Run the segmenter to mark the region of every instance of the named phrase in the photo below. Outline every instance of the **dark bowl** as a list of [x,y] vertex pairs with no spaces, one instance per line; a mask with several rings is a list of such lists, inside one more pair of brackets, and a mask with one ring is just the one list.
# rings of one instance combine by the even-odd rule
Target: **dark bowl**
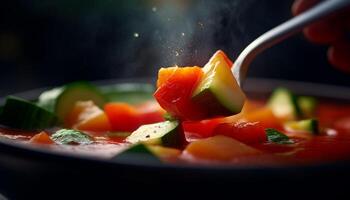
[[[220,198],[220,196],[230,195],[231,197],[248,198],[254,197],[258,198],[265,197],[273,198],[296,197],[329,198],[334,199],[347,194],[346,187],[350,177],[350,164],[349,160],[322,164],[303,166],[275,167],[245,167],[203,166],[172,164],[163,164],[153,163],[136,156],[117,161],[63,154],[7,140],[0,140],[0,192],[12,199],[42,199],[56,198],[60,199],[71,198],[75,196],[82,198],[103,197],[120,197],[119,195],[154,197],[164,197],[160,194],[166,193],[170,197],[211,197]],[[268,96],[274,87],[285,86],[302,95],[311,95],[334,101],[350,102],[350,88],[317,84],[285,81],[258,79],[248,79],[245,85],[245,90],[249,96],[256,98],[264,98]],[[43,89],[22,93],[16,95],[29,99],[34,99]],[[108,84],[126,82],[149,82],[149,80],[121,80],[115,81],[106,81],[98,83],[103,85]]]

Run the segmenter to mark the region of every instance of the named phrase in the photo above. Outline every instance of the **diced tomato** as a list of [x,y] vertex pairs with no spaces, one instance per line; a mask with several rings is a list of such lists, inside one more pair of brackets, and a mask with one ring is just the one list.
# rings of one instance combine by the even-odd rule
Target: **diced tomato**
[[270,109],[266,107],[259,107],[259,105],[255,105],[250,103],[246,103],[241,113],[229,117],[223,118],[218,118],[206,120],[196,121],[186,121],[182,123],[185,133],[187,141],[192,141],[200,138],[204,138],[219,134],[228,136],[241,141],[248,144],[262,142],[266,141],[266,136],[264,130],[266,128],[273,128],[282,129],[281,122],[275,117]]
[[220,124],[215,128],[214,133],[216,135],[224,135],[235,139],[247,144],[251,144],[260,143],[266,142],[266,134],[264,129],[266,129],[258,122],[238,122],[234,123],[228,123]]
[[185,150],[189,154],[199,158],[213,160],[226,161],[241,156],[257,155],[261,153],[260,151],[253,148],[238,141],[228,137],[219,135],[205,139],[198,140],[189,144]]
[[[157,86],[158,88],[154,95],[154,96],[162,107],[172,115],[182,120],[195,120],[204,119],[208,118],[209,110],[201,105],[192,102],[192,96],[193,92],[203,76],[203,72],[204,73],[200,67],[176,67],[162,68],[160,69],[158,75]],[[232,62],[222,50],[218,50],[211,58],[207,64],[215,66],[218,63],[226,63],[227,66],[232,67]]]
[[237,115],[226,118],[226,123],[221,124],[214,130],[214,134],[220,134],[228,136],[248,144],[261,143],[266,141],[265,128],[274,128],[281,129],[281,123],[274,115],[270,108],[263,107],[252,111],[247,110]]
[[185,133],[186,139],[189,142],[197,139],[204,138],[208,137],[213,136],[214,130],[218,125],[224,122],[224,118],[215,118],[215,119],[196,121],[186,121],[182,123],[183,128]]
[[[162,69],[159,75],[158,80],[160,80],[158,84],[160,86],[155,93],[154,96],[162,108],[163,108],[167,111],[172,115],[180,119],[185,120],[194,120],[203,118],[205,115],[204,111],[200,107],[200,106],[192,102],[191,98],[193,91],[197,85],[203,74],[202,69],[198,67],[182,67],[184,68],[177,67],[173,67],[169,69]],[[163,77],[165,73],[167,77]]]
[[47,133],[43,131],[44,132],[41,132],[33,136],[30,140],[31,143],[44,144],[53,144],[54,142]]
[[126,103],[110,103],[106,104],[104,109],[107,115],[112,127],[112,131],[122,131],[131,132],[135,130],[142,125],[164,121],[163,115],[165,110],[162,110],[156,102],[146,102],[146,103],[139,105],[134,106]]
[[109,103],[105,105],[104,109],[106,113],[111,124],[113,132],[114,131],[126,131],[130,132],[135,130],[140,126],[141,122],[136,109],[132,106],[126,103]]
[[138,112],[141,119],[142,124],[149,124],[164,121],[164,118],[165,110],[162,109],[156,101],[149,101],[135,106]]
[[157,88],[158,88],[165,84],[168,79],[174,74],[177,69],[178,71],[178,67],[177,66],[173,66],[175,67],[162,68],[158,71]]

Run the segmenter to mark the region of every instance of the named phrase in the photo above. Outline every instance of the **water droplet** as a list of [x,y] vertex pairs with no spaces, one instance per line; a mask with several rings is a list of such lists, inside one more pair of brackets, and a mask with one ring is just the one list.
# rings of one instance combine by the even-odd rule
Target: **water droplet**
[[183,36],[185,36],[185,33],[183,32],[180,34]]
[[139,37],[139,33],[135,33],[133,34],[135,38],[138,38]]
[[152,7],[152,11],[155,12],[157,12],[157,7]]

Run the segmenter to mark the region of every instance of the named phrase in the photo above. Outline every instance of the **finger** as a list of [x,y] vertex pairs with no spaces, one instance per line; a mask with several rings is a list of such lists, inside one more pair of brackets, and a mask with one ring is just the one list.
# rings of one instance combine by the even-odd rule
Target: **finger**
[[[343,21],[340,15],[336,15],[338,16],[332,16],[320,22],[315,23],[309,26],[303,30],[305,37],[312,42],[322,44],[329,44],[333,42],[343,35],[343,28],[342,21]],[[309,9],[320,2],[319,0],[296,0],[293,4],[292,8],[292,12],[294,15],[298,15],[303,12]]]
[[309,41],[320,44],[329,44],[335,41],[341,37],[343,37],[342,36],[344,32],[343,27],[339,20],[329,19],[328,19],[311,25],[304,29],[303,32],[305,36]]
[[339,41],[328,49],[328,59],[329,61],[335,68],[344,72],[350,73],[350,42],[344,39]]
[[292,13],[294,16],[298,15],[303,12],[307,10],[312,7],[320,1],[318,0],[298,0],[294,1],[294,2],[292,6]]

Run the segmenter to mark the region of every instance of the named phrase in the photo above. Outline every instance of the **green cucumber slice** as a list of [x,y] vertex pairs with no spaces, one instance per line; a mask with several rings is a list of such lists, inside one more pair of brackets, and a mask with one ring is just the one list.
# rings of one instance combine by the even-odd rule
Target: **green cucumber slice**
[[284,125],[285,129],[288,131],[292,131],[297,132],[299,131],[304,132],[308,132],[312,134],[318,134],[319,132],[319,125],[318,120],[314,119],[305,119],[307,120],[294,121],[286,122]]
[[138,83],[121,83],[123,84],[118,84],[105,86],[101,86],[100,89],[104,96],[106,97],[108,102],[124,102],[132,104],[142,103],[142,102],[153,99],[153,94],[155,90],[154,86],[150,84]]
[[314,117],[317,105],[317,101],[316,98],[308,96],[299,96],[297,100],[299,107],[300,107],[301,113],[304,118],[309,118]]
[[96,87],[91,84],[87,82],[77,82],[71,83],[59,88],[55,88],[46,92],[42,93],[39,97],[38,105],[51,111],[55,113],[58,117],[61,122],[63,122],[65,118],[69,113],[72,109],[77,101],[85,101],[90,100],[94,102],[97,106],[102,107],[106,103],[105,98],[102,94]]
[[299,105],[298,105],[296,96],[289,90],[285,88],[278,88],[273,91],[273,92],[268,102],[268,106],[272,109],[273,112],[277,117],[285,119],[286,121],[295,120],[300,116],[300,110]]
[[194,91],[192,97],[192,101],[201,105],[205,108],[208,113],[208,117],[223,116],[227,116],[239,113],[241,110],[245,101],[245,96],[233,75],[227,63],[224,60],[220,61],[215,62],[210,62],[203,68],[204,74],[200,82]]
[[1,112],[0,119],[1,124],[5,125],[12,128],[16,128],[26,130],[31,130],[42,129],[54,126],[57,122],[57,118],[55,114],[32,103],[23,99],[11,96],[8,96],[3,107]]
[[140,127],[129,136],[126,139],[127,142],[135,144],[135,143],[144,142],[148,144],[160,145],[168,147],[178,147],[182,145],[183,141],[183,135],[181,130],[180,125],[177,121],[164,121],[166,122],[162,122],[153,124],[144,125]]
[[141,161],[155,162],[160,163],[161,161],[145,144],[139,143],[140,144],[133,145],[112,158],[112,160],[117,160],[115,161],[122,160],[129,160],[136,156],[138,157],[136,158],[143,160]]
[[76,130],[66,129],[61,129],[52,135],[51,138],[53,140],[57,143],[60,144],[91,144],[93,141],[93,139],[88,135],[82,132]]

